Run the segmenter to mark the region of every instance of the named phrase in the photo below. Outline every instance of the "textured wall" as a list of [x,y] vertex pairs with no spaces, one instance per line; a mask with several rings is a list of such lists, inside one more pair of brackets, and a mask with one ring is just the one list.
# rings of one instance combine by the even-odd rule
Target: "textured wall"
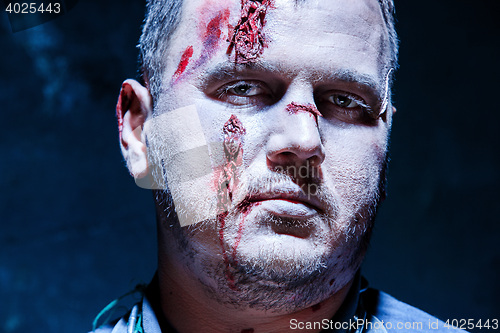
[[[0,143],[0,332],[82,332],[88,330],[95,315],[111,300],[131,289],[139,282],[147,282],[154,273],[156,260],[155,221],[151,193],[136,187],[125,168],[119,152],[114,107],[122,79],[135,76],[136,51],[144,5],[142,1],[114,1],[81,0],[70,12],[53,21],[29,30],[11,33],[6,14],[0,13],[0,111],[2,127]],[[389,172],[389,195],[380,213],[372,245],[364,270],[372,285],[443,318],[491,318],[499,313],[500,252],[497,245],[500,229],[498,210],[500,180],[498,103],[499,1],[454,1],[436,0],[431,3],[415,1],[398,3],[398,26],[401,39],[401,56],[395,91],[396,114],[392,139],[392,159]]]

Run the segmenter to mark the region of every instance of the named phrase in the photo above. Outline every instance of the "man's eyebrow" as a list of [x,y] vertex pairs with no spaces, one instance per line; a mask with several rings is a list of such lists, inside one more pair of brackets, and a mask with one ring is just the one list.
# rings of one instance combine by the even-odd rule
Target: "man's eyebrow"
[[361,87],[365,90],[369,90],[376,95],[379,100],[381,100],[384,98],[385,86],[385,82],[380,79],[373,76],[348,69],[340,69],[322,76],[321,80],[341,81],[342,82],[355,84]]
[[203,73],[200,77],[202,82],[209,82],[215,80],[223,80],[228,78],[237,76],[242,75],[246,73],[254,73],[261,72],[276,73],[281,72],[279,67],[273,65],[268,62],[264,61],[258,61],[249,63],[245,63],[241,64],[230,61],[226,61],[218,64],[210,68]]

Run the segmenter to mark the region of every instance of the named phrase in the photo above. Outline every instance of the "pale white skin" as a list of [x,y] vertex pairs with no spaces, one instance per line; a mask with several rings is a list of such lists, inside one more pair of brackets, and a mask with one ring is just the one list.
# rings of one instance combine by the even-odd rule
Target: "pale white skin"
[[[145,136],[154,148],[162,133],[137,133],[134,129],[142,124],[146,118],[188,105],[196,105],[207,141],[221,141],[223,124],[235,114],[247,130],[243,140],[243,163],[238,169],[238,184],[221,241],[217,221],[213,219],[182,228],[176,225],[175,216],[166,217],[164,204],[157,202],[159,219],[159,273],[163,313],[180,332],[238,332],[251,328],[256,332],[288,332],[291,320],[316,321],[332,317],[341,305],[364,256],[363,238],[376,206],[381,173],[385,159],[392,114],[382,109],[388,71],[387,32],[377,0],[329,1],[306,1],[297,5],[294,1],[276,0],[268,12],[264,31],[268,44],[257,63],[264,66],[252,69],[240,65],[238,72],[222,78],[220,68],[230,69],[235,64],[227,54],[227,26],[223,26],[218,50],[198,67],[194,66],[203,49],[203,32],[208,22],[222,10],[230,9],[229,24],[236,25],[240,16],[240,1],[188,0],[184,5],[182,21],[174,35],[167,57],[162,91],[153,111],[147,89],[132,80],[125,81],[124,88],[129,99],[136,101],[126,110],[122,135],[122,151],[133,176],[143,174],[150,160],[162,155],[161,151],[146,153]],[[299,167],[310,162],[320,171],[321,193],[309,199],[283,197],[300,190],[301,181],[284,177],[276,178],[276,168],[290,166]],[[193,209],[205,209],[216,201],[216,189],[201,178],[177,194]],[[244,215],[234,207],[248,195],[249,187],[255,191],[278,193],[272,200],[261,198]],[[184,74],[174,81],[173,76],[184,50],[193,45],[194,54]],[[289,113],[285,108],[293,102],[303,105],[315,104],[323,116],[318,118],[306,112]],[[221,242],[226,250],[235,248],[234,282],[228,278]],[[335,103],[335,96],[346,96],[370,107],[371,113],[364,110],[354,102],[342,107]],[[244,92],[235,88],[241,80],[245,82]],[[238,229],[244,217],[243,232],[238,235]],[[321,303],[318,311],[312,311],[311,306]]]

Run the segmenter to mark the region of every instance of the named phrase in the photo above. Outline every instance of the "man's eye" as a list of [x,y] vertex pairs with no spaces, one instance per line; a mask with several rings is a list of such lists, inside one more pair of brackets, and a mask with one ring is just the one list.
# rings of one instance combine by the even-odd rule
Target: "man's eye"
[[255,80],[244,80],[240,81],[236,81],[225,85],[216,90],[213,96],[220,100],[234,105],[241,106],[269,105],[273,103],[273,94],[270,88],[264,82]]
[[228,94],[232,94],[232,95],[248,97],[255,96],[263,93],[264,91],[261,87],[255,84],[253,84],[242,82],[243,83],[239,83],[226,87],[225,92]]
[[336,105],[343,108],[355,108],[360,106],[360,102],[359,104],[355,99],[345,95],[335,94],[329,97],[330,101],[334,103]]
[[327,118],[332,117],[344,122],[356,124],[372,124],[377,118],[372,115],[371,107],[360,97],[346,92],[334,91],[326,92],[324,99],[318,101],[320,106],[320,110],[326,119]]

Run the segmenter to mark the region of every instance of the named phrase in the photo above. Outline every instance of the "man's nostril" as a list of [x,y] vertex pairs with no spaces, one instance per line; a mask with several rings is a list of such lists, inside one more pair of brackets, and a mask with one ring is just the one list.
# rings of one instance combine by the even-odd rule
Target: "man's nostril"
[[313,156],[308,159],[308,165],[311,167],[316,167],[320,166],[323,161],[323,159],[321,157],[317,156]]

